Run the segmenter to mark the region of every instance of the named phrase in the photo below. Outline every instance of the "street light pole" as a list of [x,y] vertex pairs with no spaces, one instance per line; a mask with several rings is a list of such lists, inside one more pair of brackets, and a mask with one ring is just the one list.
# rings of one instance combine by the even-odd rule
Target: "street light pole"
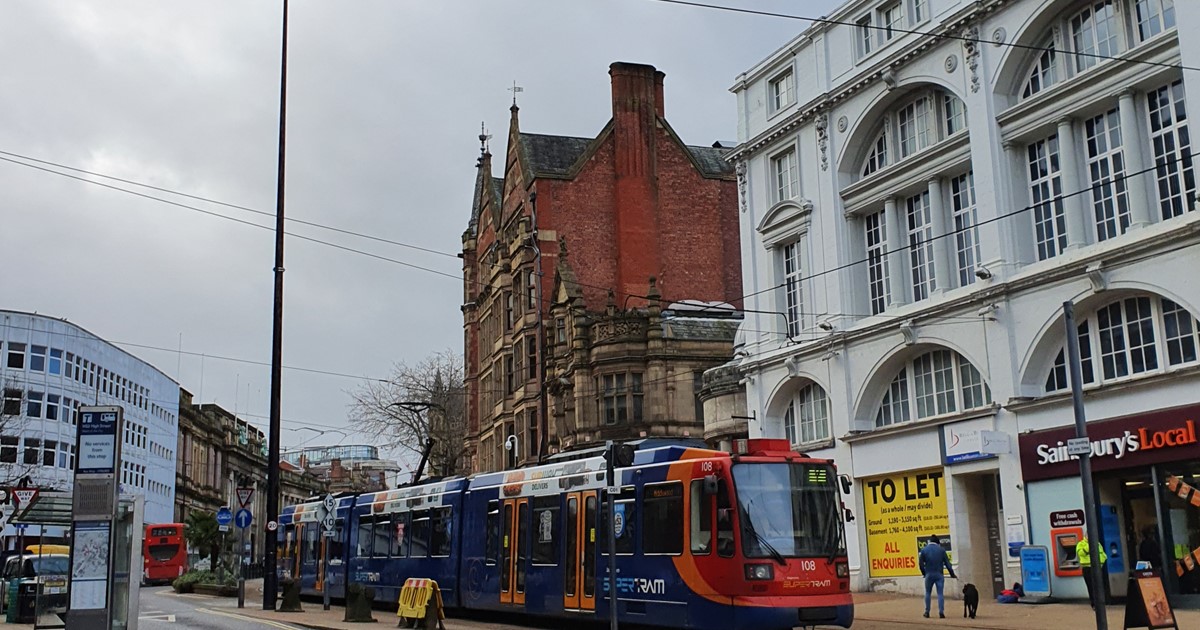
[[[283,287],[284,262],[285,154],[286,119],[287,40],[288,0],[283,0],[281,52],[279,127],[278,135],[277,186],[273,315],[268,470],[266,517],[268,522],[277,522],[279,517],[282,349]],[[269,539],[265,547],[264,566],[263,610],[274,610],[277,594],[277,542]]]
[[[1092,476],[1091,456],[1089,452],[1079,455],[1080,473],[1085,513],[1086,533],[1091,551],[1090,558],[1090,575],[1085,574],[1085,579],[1090,579],[1088,586],[1097,604],[1094,609],[1097,630],[1108,630],[1105,600],[1105,566],[1099,561],[1104,547]],[[1088,437],[1082,390],[1082,376],[1078,332],[1075,321],[1073,301],[1069,300],[1063,303],[1064,321],[1066,328],[1067,350],[1075,425],[1077,438],[1087,441]]]

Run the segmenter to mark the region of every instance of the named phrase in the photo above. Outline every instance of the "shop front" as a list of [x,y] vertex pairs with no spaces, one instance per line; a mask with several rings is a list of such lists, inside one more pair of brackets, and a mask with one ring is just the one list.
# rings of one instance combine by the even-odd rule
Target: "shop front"
[[[1108,557],[1108,596],[1120,598],[1126,594],[1128,572],[1143,562],[1162,572],[1164,584],[1177,607],[1200,608],[1200,566],[1192,555],[1200,546],[1200,501],[1190,502],[1190,493],[1180,488],[1200,486],[1200,404],[1087,423],[1092,452],[1092,463],[1103,541]],[[1076,436],[1073,425],[1019,435],[1019,449],[1027,499],[1032,543],[1050,548],[1052,590],[1057,598],[1087,597],[1074,547],[1086,530],[1078,458],[1067,454],[1067,440]]]

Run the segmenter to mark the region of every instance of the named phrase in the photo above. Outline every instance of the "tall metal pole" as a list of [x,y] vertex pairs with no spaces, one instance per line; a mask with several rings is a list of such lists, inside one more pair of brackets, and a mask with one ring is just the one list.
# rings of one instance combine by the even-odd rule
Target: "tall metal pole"
[[[1090,588],[1098,603],[1094,610],[1097,630],[1108,630],[1105,605],[1104,572],[1103,564],[1099,562],[1100,555],[1096,549],[1102,550],[1104,543],[1102,538],[1098,512],[1096,504],[1089,452],[1079,456],[1081,481],[1082,487],[1087,535],[1091,552],[1091,581]],[[1077,438],[1088,439],[1083,399],[1082,384],[1082,373],[1078,335],[1073,308],[1073,301],[1067,300],[1063,305],[1074,416]]]
[[[273,325],[269,433],[268,476],[266,518],[268,522],[277,522],[279,514],[280,478],[280,445],[283,293],[284,255],[285,132],[286,128],[287,39],[288,1],[283,1],[278,149],[275,259],[274,270]],[[263,610],[274,610],[277,593],[277,545],[275,540],[268,540],[265,546],[264,571]]]
[[607,453],[607,476],[606,501],[608,517],[607,529],[608,575],[608,590],[610,609],[610,630],[618,630],[616,588],[616,521],[614,497],[613,491],[616,486],[614,465],[615,453],[615,441],[609,440],[606,445]]

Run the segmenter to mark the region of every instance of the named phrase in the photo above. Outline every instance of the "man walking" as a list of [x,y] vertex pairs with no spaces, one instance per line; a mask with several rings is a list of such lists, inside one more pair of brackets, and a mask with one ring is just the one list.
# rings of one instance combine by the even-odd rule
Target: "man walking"
[[[1091,608],[1096,609],[1096,595],[1093,591],[1093,584],[1094,572],[1089,539],[1085,536],[1076,544],[1076,555],[1082,569]],[[1097,549],[1099,557],[1100,577],[1104,575],[1103,568],[1107,561],[1107,557],[1102,544]],[[1104,599],[1104,590],[1102,585],[1099,595],[1102,602]]]
[[924,577],[925,595],[925,606],[924,617],[930,617],[931,592],[936,585],[938,603],[939,617],[945,619],[944,608],[944,579],[943,569],[949,572],[950,577],[958,579],[950,563],[946,552],[939,542],[939,538],[935,535],[929,537],[928,542],[920,551],[918,557],[919,569]]

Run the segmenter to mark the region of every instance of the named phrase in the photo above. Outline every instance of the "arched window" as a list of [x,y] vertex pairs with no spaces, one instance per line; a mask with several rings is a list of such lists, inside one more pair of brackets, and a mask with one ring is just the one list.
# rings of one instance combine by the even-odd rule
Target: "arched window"
[[929,88],[916,91],[894,108],[883,115],[881,125],[859,172],[865,177],[889,165],[894,164],[940,142],[966,128],[966,112],[964,103],[956,96],[938,88]]
[[1174,0],[1087,0],[1062,13],[1063,17],[1054,23],[1049,34],[1038,43],[1037,48],[1043,49],[1033,60],[1022,87],[1021,98],[1028,98],[1067,78],[1071,74],[1081,73],[1144,42],[1159,34],[1176,26]]
[[796,445],[822,441],[830,439],[829,407],[827,394],[817,383],[811,383],[798,391],[790,402],[784,415],[784,428],[789,444]]
[[1044,49],[1038,56],[1029,72],[1023,88],[1022,98],[1027,98],[1039,92],[1052,86],[1058,82],[1059,73],[1058,64],[1058,56],[1053,36],[1044,39],[1039,47]]
[[[1150,296],[1139,296],[1121,299],[1107,304],[1085,317],[1078,325],[1082,377],[1085,384],[1094,385],[1165,371],[1197,363],[1200,359],[1200,334],[1195,317],[1179,304],[1169,299]],[[1047,376],[1045,387],[1048,394],[1070,388],[1064,348],[1058,354]]]
[[967,360],[955,352],[943,349],[925,353],[906,363],[898,372],[888,387],[876,415],[876,427],[882,427],[904,422],[987,407],[992,401],[991,392],[978,370]]

